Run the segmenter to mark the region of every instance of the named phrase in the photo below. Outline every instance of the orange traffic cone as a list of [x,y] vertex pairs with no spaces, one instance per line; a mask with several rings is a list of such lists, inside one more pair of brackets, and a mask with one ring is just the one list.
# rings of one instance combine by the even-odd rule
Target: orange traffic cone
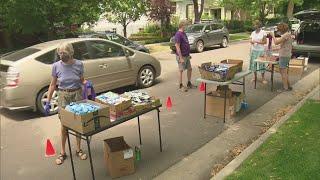
[[49,139],[47,139],[46,148],[46,152],[45,157],[50,157],[55,156],[55,152],[54,148]]
[[205,83],[203,82],[202,81],[200,87],[199,85],[199,90],[200,92],[204,92],[205,90]]
[[167,109],[171,109],[172,107],[172,103],[170,95],[167,99],[166,103],[166,107]]

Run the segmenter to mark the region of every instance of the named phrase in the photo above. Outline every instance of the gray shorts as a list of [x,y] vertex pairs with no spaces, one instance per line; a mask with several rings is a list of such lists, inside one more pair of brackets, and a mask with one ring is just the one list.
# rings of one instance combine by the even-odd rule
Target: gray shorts
[[191,69],[191,61],[190,63],[191,56],[189,56],[183,57],[184,61],[185,62],[181,63],[179,61],[179,56],[176,56],[176,60],[178,64],[179,70],[182,71],[189,69]]
[[279,57],[279,68],[288,68],[289,66],[289,62],[291,58],[289,57]]

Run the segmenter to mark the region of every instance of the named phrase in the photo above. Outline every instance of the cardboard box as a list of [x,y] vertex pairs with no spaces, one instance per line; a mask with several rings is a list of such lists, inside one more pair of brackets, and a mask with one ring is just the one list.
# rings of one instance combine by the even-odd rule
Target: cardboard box
[[289,65],[298,66],[304,66],[305,64],[305,59],[304,58],[300,59],[296,58],[294,58],[289,61]]
[[[305,68],[304,66],[299,66],[289,65],[289,76],[302,76],[303,72],[304,72]],[[275,72],[279,72],[279,67],[277,64],[274,69]]]
[[135,158],[133,149],[125,142],[123,136],[119,137],[117,137],[104,140],[104,155],[106,164],[106,168],[109,175],[113,178],[129,175],[134,173],[135,171],[134,160]]
[[225,88],[227,88],[226,96],[228,97],[232,97],[232,90],[228,87],[230,86],[217,86],[217,87],[216,91],[212,91],[212,94],[215,96],[221,97],[225,97]]
[[290,65],[289,68],[289,76],[293,76],[291,75],[296,76],[302,76],[302,75],[304,71],[304,66],[296,66]]
[[[125,100],[120,103],[115,105],[111,104],[108,104],[108,103],[101,100],[97,98],[95,98],[95,101],[99,103],[108,105],[111,111],[120,111],[120,112],[125,110],[131,106],[132,104],[132,103],[131,99],[127,98],[124,98],[128,100]],[[115,92],[114,94],[116,94]]]
[[110,125],[109,108],[107,105],[102,104],[89,100],[82,100],[75,103],[88,103],[97,105],[101,107],[98,111],[93,112],[83,115],[77,115],[73,113],[62,108],[60,110],[60,116],[62,125],[63,125],[67,127],[80,133],[85,134],[104,127]]
[[[206,96],[206,114],[208,115],[217,117],[222,118],[224,117],[224,97],[221,97],[215,96],[211,93],[208,93]],[[232,118],[235,114],[235,98],[234,96],[232,97],[227,97],[226,102],[226,119],[228,119]]]
[[227,60],[222,60],[221,63],[228,64],[236,64],[237,68],[237,72],[241,72],[242,70],[243,64],[243,60],[235,59],[225,59]]
[[110,110],[110,121],[112,122],[119,118],[132,115],[136,113],[137,112],[135,108],[132,106],[127,109],[123,111],[114,111]]

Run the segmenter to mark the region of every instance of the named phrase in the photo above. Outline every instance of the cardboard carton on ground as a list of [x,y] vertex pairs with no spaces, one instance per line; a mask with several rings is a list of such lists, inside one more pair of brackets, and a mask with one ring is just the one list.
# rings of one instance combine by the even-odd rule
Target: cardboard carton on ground
[[289,65],[298,66],[304,66],[305,64],[305,58],[299,58],[301,59],[295,58],[294,58],[289,61]]
[[109,111],[109,107],[106,105],[102,104],[89,100],[82,100],[75,103],[88,103],[97,105],[101,107],[99,110],[94,112],[88,113],[84,115],[77,115],[73,113],[62,108],[60,110],[60,118],[62,125],[63,125],[77,132],[84,134],[91,132],[100,128],[102,128],[110,124]]
[[[305,66],[299,66],[289,65],[289,72],[288,70],[289,76],[302,76],[303,72],[304,72]],[[275,72],[279,72],[279,66],[275,66],[274,70]]]
[[[211,93],[208,93],[206,96],[206,114],[208,115],[217,117],[222,118],[224,117],[224,97],[218,97]],[[232,118],[235,114],[235,97],[233,96],[231,97],[227,97],[226,102],[226,119],[228,119]]]
[[119,137],[117,137],[104,140],[104,155],[106,164],[106,168],[109,175],[113,178],[129,175],[134,173],[135,172],[134,159],[134,152],[132,148],[125,142],[123,136]]

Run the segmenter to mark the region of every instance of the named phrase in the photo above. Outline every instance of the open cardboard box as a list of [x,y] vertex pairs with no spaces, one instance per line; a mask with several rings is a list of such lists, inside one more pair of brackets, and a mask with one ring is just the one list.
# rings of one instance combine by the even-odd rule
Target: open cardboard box
[[61,110],[59,111],[62,125],[63,125],[77,132],[84,134],[91,132],[100,128],[102,128],[110,124],[109,107],[109,106],[102,104],[89,100],[81,100],[83,101],[78,101],[74,103],[88,103],[97,105],[102,108],[97,111],[89,113],[82,115],[77,115],[72,112],[68,111],[63,108],[59,109]]
[[132,174],[135,172],[134,159],[134,152],[132,148],[125,142],[123,136],[119,137],[117,137],[104,140],[104,154],[106,166],[107,171],[112,178],[115,178],[127,175]]

